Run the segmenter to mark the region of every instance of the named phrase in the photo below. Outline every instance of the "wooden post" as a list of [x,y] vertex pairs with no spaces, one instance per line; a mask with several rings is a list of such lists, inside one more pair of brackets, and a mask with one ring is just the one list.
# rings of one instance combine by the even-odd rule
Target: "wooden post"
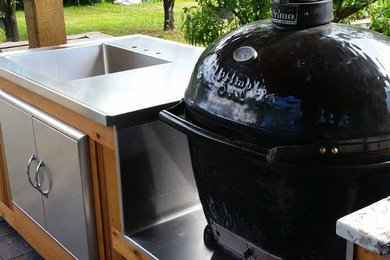
[[66,37],[65,25],[63,7],[63,0],[24,0],[24,4],[25,16],[27,27],[29,46],[31,48],[64,44],[67,42]]

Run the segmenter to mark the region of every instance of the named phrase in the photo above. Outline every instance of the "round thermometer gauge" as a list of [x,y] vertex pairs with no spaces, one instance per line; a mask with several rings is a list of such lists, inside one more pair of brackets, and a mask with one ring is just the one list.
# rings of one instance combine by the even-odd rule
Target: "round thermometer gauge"
[[244,46],[240,47],[234,51],[233,56],[234,60],[238,62],[246,62],[251,61],[257,58],[257,53],[255,49],[249,46]]

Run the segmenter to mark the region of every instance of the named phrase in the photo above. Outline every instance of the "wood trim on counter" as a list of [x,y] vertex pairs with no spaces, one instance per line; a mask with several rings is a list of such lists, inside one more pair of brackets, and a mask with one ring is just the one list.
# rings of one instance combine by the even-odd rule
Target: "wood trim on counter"
[[39,226],[32,220],[21,210],[15,205],[13,206],[14,220],[14,227],[19,234],[43,257],[46,259],[55,260],[74,260],[74,257],[70,254],[61,246],[54,240]]
[[119,197],[118,178],[117,173],[116,156],[114,151],[110,150],[103,146],[102,153],[104,160],[103,159],[104,164],[105,180],[106,190],[105,194],[107,194],[108,209],[110,220],[110,225],[120,230],[121,228]]
[[9,224],[15,229],[15,225],[14,214],[12,210],[6,205],[4,203],[0,202],[0,216],[2,216],[7,222]]
[[[108,228],[106,231],[109,236],[110,240],[110,244],[113,248],[113,243],[110,229],[113,227],[121,230],[120,214],[119,197],[118,180],[116,162],[116,156],[115,152],[103,146],[101,146],[100,156],[102,156],[102,160],[98,160],[104,163],[101,165],[104,172],[104,181],[101,186],[104,186],[105,192],[101,194],[105,194],[106,208],[105,212],[108,213],[104,216],[107,218],[105,227]],[[125,259],[122,254],[113,249],[112,251],[111,259],[116,260],[120,260]]]
[[360,246],[355,244],[354,249],[354,260],[389,260],[389,258],[386,258],[364,248]]
[[113,227],[111,227],[113,242],[113,246],[116,251],[117,251],[127,259],[130,260],[148,260],[151,258],[149,258],[145,255],[142,253],[128,242],[124,240],[121,236],[121,232]]
[[97,236],[99,247],[99,251],[100,259],[108,259],[119,260],[126,259],[119,253],[113,249],[113,242],[110,228],[113,224],[117,229],[121,229],[120,220],[119,199],[117,181],[117,173],[115,152],[90,139],[89,143],[93,189],[96,221],[101,228],[97,227]]
[[0,77],[0,89],[1,89],[14,96],[50,115],[74,127],[87,134],[93,140],[110,149],[115,150],[115,140],[113,127],[107,127],[99,124],[65,107],[47,99],[3,78]]
[[94,140],[89,139],[90,168],[93,193],[94,207],[95,212],[96,234],[96,238],[98,249],[99,259],[103,260],[106,259],[110,259],[107,257],[111,254],[110,249],[110,241],[107,241],[107,235],[105,235],[103,216],[104,212],[102,209],[104,206],[102,195],[101,193],[102,191],[100,187],[101,185],[101,167],[99,167],[99,145]]
[[[115,161],[115,153],[111,150],[90,139],[89,143],[91,166],[91,171],[93,187],[93,192],[95,208],[95,212],[97,227],[98,250],[99,250],[100,259],[122,259],[122,257],[112,250],[112,243],[110,230],[110,216],[115,214],[109,212],[109,203],[107,197],[106,175],[111,175],[116,176],[116,167],[110,169],[109,164],[110,158],[105,157],[103,150],[109,150],[114,156]],[[114,201],[113,204],[118,203]],[[118,214],[116,217],[120,218]],[[116,218],[112,216],[111,218]]]
[[0,127],[0,200],[3,204],[9,208],[13,207],[12,206],[9,182],[6,164],[5,153],[3,143],[2,133]]

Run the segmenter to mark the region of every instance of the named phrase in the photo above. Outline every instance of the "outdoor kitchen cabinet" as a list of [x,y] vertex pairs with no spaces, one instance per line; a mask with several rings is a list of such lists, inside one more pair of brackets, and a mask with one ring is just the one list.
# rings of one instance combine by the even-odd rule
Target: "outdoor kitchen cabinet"
[[[115,139],[114,128],[103,126],[57,103],[47,99],[3,78],[0,78],[0,94],[5,94],[36,108],[35,111],[48,116],[58,122],[65,124],[86,134],[86,139],[88,148],[89,170],[92,192],[91,203],[93,200],[93,209],[86,211],[88,219],[93,219],[88,223],[95,226],[94,240],[96,241],[97,249],[96,259],[104,260],[109,259],[122,260],[122,255],[129,259],[146,259],[143,254],[136,249],[122,238],[119,205],[119,193],[117,179],[117,167],[115,149]],[[31,245],[46,259],[71,260],[75,257],[50,235],[44,229],[13,201],[9,199],[11,195],[9,181],[11,175],[5,155],[4,136],[0,141],[0,191],[8,196],[0,196],[0,215]],[[27,162],[23,161],[21,165],[25,178],[27,178],[26,171]],[[0,118],[0,136],[4,135],[2,128],[3,124]],[[35,169],[31,165],[31,174]],[[37,191],[30,186],[31,190]],[[29,159],[30,153],[25,161]]]
[[88,164],[87,136],[65,124],[10,96],[8,96],[7,102],[0,98],[0,124],[11,192],[12,201],[16,205],[38,224],[77,259],[96,259],[97,255],[94,228],[93,207],[91,199],[91,191]]
[[[142,136],[143,131],[147,131],[151,143],[160,141],[154,135],[154,130],[162,124],[158,122],[143,126],[157,120],[157,113],[166,106],[176,103],[181,97],[197,59],[204,49],[139,35],[134,35],[71,46],[65,46],[1,55],[0,60],[0,93],[5,93],[31,106],[62,123],[67,125],[85,134],[92,192],[93,209],[89,213],[94,221],[97,250],[96,260],[151,259],[141,248],[125,237],[125,223],[121,218],[121,205],[122,193],[119,176],[122,171],[121,156],[126,155],[120,148],[118,134],[133,133]],[[32,221],[28,212],[20,208],[16,202],[9,199],[14,180],[6,157],[7,143],[3,140],[5,133],[0,133],[0,169],[0,215],[29,243],[46,259],[72,260],[74,257],[58,243],[56,239],[48,235],[37,221]],[[135,66],[116,73],[104,73],[100,70],[94,71],[94,65],[103,64],[127,64],[129,60]],[[30,169],[33,182],[35,177],[36,163],[43,159],[46,166],[50,164],[48,159],[42,158],[38,141],[34,141],[38,159],[32,162]],[[137,190],[127,194],[132,197],[127,201],[133,201],[147,192],[137,185]],[[28,181],[26,173],[27,163],[31,156],[29,153],[21,162],[24,178]],[[125,50],[134,58],[118,57],[115,50]],[[72,76],[78,75],[79,70],[85,72],[81,77],[64,79],[63,75]],[[130,214],[129,219],[133,219],[137,208],[126,208]],[[31,123],[33,131],[34,140],[38,138],[35,124]],[[77,61],[81,52],[88,62]],[[48,194],[49,200],[57,182],[53,179],[52,191]],[[161,178],[159,167],[153,177]],[[153,150],[152,155],[159,160],[161,156]],[[166,163],[165,158],[171,156],[163,154],[162,162]],[[169,186],[164,183],[158,183],[164,188]],[[152,58],[155,62],[144,63]],[[97,72],[97,75],[89,73],[90,70]],[[43,145],[54,144],[52,140]],[[157,130],[158,136],[165,133]],[[134,169],[130,169],[127,174],[132,174]],[[45,195],[37,199],[46,200]],[[29,185],[32,192],[37,191]],[[27,127],[18,127],[18,129],[27,129]],[[44,222],[47,227],[47,215]],[[132,131],[136,125],[136,132]],[[167,204],[172,202],[166,199]],[[50,155],[55,155],[51,150]]]

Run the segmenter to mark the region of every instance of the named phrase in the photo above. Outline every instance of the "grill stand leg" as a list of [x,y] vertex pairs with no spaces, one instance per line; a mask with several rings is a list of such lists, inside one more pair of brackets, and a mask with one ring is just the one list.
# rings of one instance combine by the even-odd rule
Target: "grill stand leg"
[[354,243],[350,241],[347,241],[346,252],[346,260],[353,260],[354,258]]

